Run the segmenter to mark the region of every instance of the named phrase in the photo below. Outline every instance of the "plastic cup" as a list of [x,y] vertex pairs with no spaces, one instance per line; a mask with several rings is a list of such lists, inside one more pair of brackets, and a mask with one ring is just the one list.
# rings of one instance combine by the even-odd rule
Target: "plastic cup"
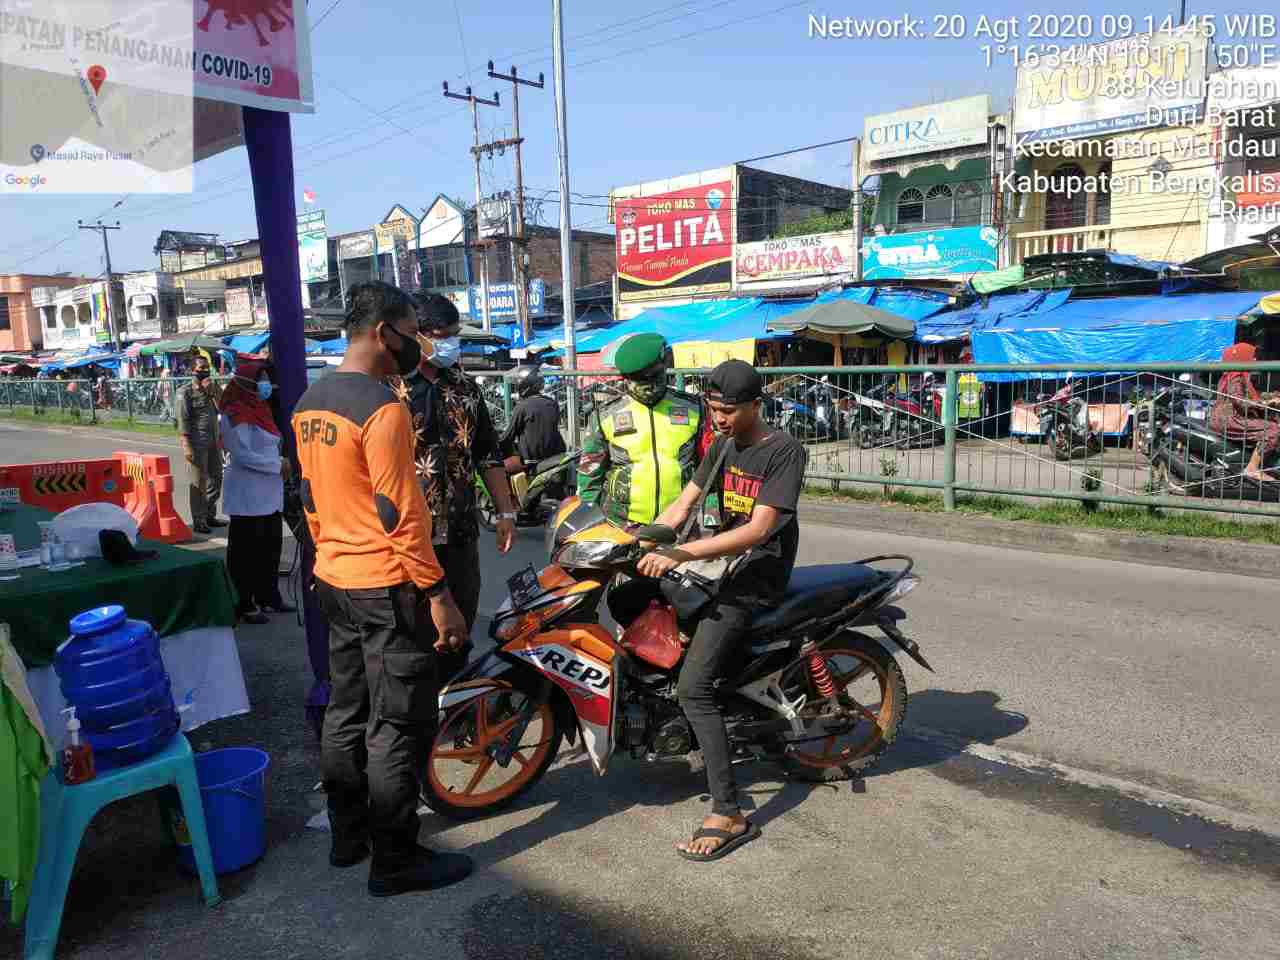
[[16,564],[18,559],[15,540],[13,534],[0,534],[0,566]]
[[53,521],[37,521],[40,534],[41,545],[54,542],[57,538],[54,528]]

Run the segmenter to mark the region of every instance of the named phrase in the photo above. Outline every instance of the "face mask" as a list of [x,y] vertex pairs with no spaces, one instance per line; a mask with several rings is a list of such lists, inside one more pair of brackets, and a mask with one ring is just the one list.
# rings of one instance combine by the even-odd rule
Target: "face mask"
[[439,368],[450,368],[458,362],[461,352],[461,343],[459,335],[440,339],[431,338],[430,342],[432,347],[432,353],[427,358],[428,362]]
[[195,379],[202,382],[210,377],[210,371],[206,370],[196,370],[194,373]]
[[654,406],[662,399],[667,390],[666,375],[665,371],[648,379],[640,380],[628,380],[626,388],[629,394],[636,400],[646,406]]
[[393,347],[389,344],[387,345],[396,361],[398,374],[403,377],[407,376],[417,369],[421,358],[421,348],[416,337],[408,337],[393,329],[391,330],[399,339],[399,346]]
[[264,401],[268,400],[271,396],[273,391],[273,384],[269,381],[265,380],[257,381],[257,392],[260,399]]

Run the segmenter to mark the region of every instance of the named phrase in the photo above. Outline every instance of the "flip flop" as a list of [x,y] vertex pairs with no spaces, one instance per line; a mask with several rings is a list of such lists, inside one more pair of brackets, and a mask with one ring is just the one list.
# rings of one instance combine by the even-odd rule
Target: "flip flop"
[[701,827],[691,836],[693,841],[705,838],[718,839],[724,842],[708,854],[699,854],[677,849],[677,853],[684,859],[694,862],[711,862],[722,858],[734,850],[759,837],[763,831],[748,819],[745,831],[739,833],[713,828]]

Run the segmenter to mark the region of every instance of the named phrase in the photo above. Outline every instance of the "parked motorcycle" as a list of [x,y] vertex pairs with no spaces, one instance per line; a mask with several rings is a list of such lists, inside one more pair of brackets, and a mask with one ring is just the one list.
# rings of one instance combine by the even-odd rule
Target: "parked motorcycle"
[[1101,434],[1089,422],[1087,403],[1083,396],[1073,396],[1073,386],[1069,381],[1065,386],[1039,405],[1040,432],[1044,442],[1051,446],[1055,459],[1063,461],[1090,456],[1101,452],[1103,446]]
[[856,406],[850,415],[852,424],[850,432],[859,447],[866,449],[884,446],[893,446],[906,449],[935,446],[943,440],[942,419],[942,393],[935,389],[931,380],[922,381],[915,389],[902,393],[897,392],[896,379],[890,379],[855,396]]
[[[1253,442],[1226,438],[1211,427],[1208,418],[1208,406],[1203,389],[1177,387],[1157,395],[1151,457],[1153,486],[1178,495],[1269,502],[1280,502],[1280,483],[1258,482],[1244,475],[1244,470],[1253,452]],[[1280,461],[1273,452],[1262,465],[1263,469],[1274,476],[1280,474]]]
[[845,425],[840,414],[833,389],[826,376],[808,386],[801,385],[788,390],[779,401],[777,425],[798,439],[811,442],[835,441],[845,437]]
[[[568,490],[581,455],[579,450],[571,450],[541,461],[527,461],[523,463],[525,475],[529,478],[528,487],[518,501],[516,525],[520,527],[540,527],[558,508],[564,492]],[[482,527],[491,531],[496,529],[498,510],[481,476],[476,474],[475,485],[477,517]]]
[[[636,563],[654,543],[672,544],[676,534],[668,527],[650,526],[628,532],[609,522],[599,508],[573,497],[564,501],[548,531],[550,562],[539,574],[530,566],[509,580],[510,596],[495,613],[490,632],[498,648],[466,669],[439,694],[440,721],[424,779],[424,799],[436,811],[456,819],[484,815],[511,803],[538,781],[555,759],[563,740],[581,738],[596,774],[603,775],[615,750],[652,761],[684,756],[699,747],[675,696],[680,661],[666,669],[630,627],[617,638],[596,622],[596,608],[616,572],[636,576]],[[882,556],[855,563],[796,568],[781,607],[762,612],[752,624],[741,664],[719,690],[729,738],[736,757],[776,761],[797,776],[820,781],[849,778],[870,765],[897,737],[908,692],[895,654],[900,650],[931,671],[917,644],[899,629],[906,615],[893,604],[918,585],[909,556]]]

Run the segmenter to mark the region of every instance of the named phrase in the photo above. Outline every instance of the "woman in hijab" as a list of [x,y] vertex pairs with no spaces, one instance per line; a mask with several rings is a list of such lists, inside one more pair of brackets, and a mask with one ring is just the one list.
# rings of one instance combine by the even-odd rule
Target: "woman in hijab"
[[274,389],[268,365],[261,361],[240,361],[222,396],[219,428],[223,446],[229,457],[224,479],[223,502],[230,519],[227,554],[228,569],[239,596],[239,616],[245,622],[259,624],[269,622],[264,611],[284,612],[296,609],[281,598],[278,582],[282,537],[283,481],[289,469],[289,460],[281,455],[281,435],[268,402]]
[[[1211,412],[1210,423],[1213,429],[1230,439],[1255,442],[1253,455],[1245,469],[1245,476],[1258,481],[1269,480],[1262,470],[1263,459],[1280,445],[1280,420],[1265,416],[1269,408],[1261,402],[1260,395],[1253,385],[1249,373],[1245,371],[1228,371],[1221,376],[1217,389],[1218,397]],[[1256,361],[1256,349],[1252,344],[1238,343],[1224,350],[1222,358],[1223,363],[1250,363]]]

